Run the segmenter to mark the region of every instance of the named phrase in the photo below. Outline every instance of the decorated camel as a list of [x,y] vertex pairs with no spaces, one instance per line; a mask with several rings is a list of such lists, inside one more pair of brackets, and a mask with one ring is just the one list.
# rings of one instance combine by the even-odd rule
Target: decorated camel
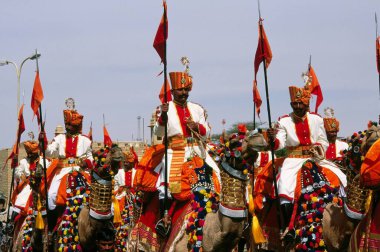
[[[161,241],[163,251],[231,251],[237,244],[242,235],[247,222],[247,209],[246,190],[248,178],[248,168],[247,161],[252,162],[257,156],[257,151],[253,148],[257,139],[251,135],[245,136],[240,136],[237,134],[233,134],[224,139],[224,143],[210,151],[220,169],[221,179],[221,194],[213,193],[212,170],[201,158],[195,156],[192,160],[185,164],[183,169],[190,167],[191,169],[189,176],[192,183],[191,188],[191,198],[190,205],[182,219],[181,223],[173,225],[172,229],[174,228],[166,241]],[[131,235],[129,242],[129,248],[133,251],[137,248],[144,251],[144,247],[138,243],[142,241]]]

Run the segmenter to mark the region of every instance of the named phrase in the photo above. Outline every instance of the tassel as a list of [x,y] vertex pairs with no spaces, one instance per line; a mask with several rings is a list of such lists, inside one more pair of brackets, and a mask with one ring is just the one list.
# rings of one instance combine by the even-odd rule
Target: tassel
[[116,223],[121,223],[122,221],[120,210],[119,203],[115,196],[112,196],[113,200],[114,210],[114,217],[113,222]]
[[252,190],[250,185],[248,185],[248,192],[249,196],[248,207],[249,213],[252,215],[254,215],[254,202],[252,194]]
[[36,219],[35,228],[39,230],[43,230],[44,228],[44,221],[42,217],[41,208],[42,208],[39,194],[38,196],[37,207],[37,211],[38,211]]
[[255,215],[253,215],[252,222],[252,233],[254,240],[255,244],[259,244],[267,242],[265,237],[264,236],[263,231],[258,220],[257,216]]
[[261,227],[258,219],[256,215],[255,216],[254,206],[254,202],[252,194],[251,186],[249,184],[248,189],[249,197],[249,201],[248,206],[249,212],[252,216],[252,224],[251,222],[252,233],[254,240],[255,244],[259,244],[267,242],[265,237],[264,236],[263,231]]

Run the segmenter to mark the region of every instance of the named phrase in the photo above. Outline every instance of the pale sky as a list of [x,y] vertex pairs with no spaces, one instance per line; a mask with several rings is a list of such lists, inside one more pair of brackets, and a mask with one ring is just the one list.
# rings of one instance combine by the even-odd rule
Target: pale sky
[[[126,141],[137,137],[137,117],[142,116],[146,127],[154,109],[159,103],[158,94],[163,81],[162,76],[156,77],[163,67],[157,54],[152,46],[154,37],[162,14],[162,0],[111,0],[107,1],[91,0],[72,1],[20,0],[16,1],[2,1],[0,11],[0,60],[9,60],[19,64],[37,49],[42,55],[39,60],[40,76],[44,92],[43,111],[46,116],[46,130],[50,141],[57,123],[63,125],[64,100],[69,97],[75,98],[78,112],[84,115],[83,133],[87,133],[92,121],[94,140],[102,141],[102,115],[105,114],[108,130],[113,140]],[[312,57],[312,64],[322,88],[324,99],[319,111],[322,115],[324,107],[334,107],[336,116],[341,122],[341,137],[366,128],[368,120],[377,120],[380,112],[379,77],[376,69],[375,46],[375,12],[380,13],[380,4],[378,0],[355,1],[351,0],[317,1],[313,0],[261,0],[261,9],[264,25],[273,53],[273,59],[268,71],[268,79],[272,120],[290,112],[288,85],[304,86],[301,75],[307,68],[310,53]],[[202,104],[207,109],[213,132],[218,134],[222,129],[221,119],[226,118],[226,128],[239,121],[249,121],[253,119],[252,87],[253,75],[253,60],[257,45],[258,33],[257,23],[258,17],[257,0],[240,0],[236,1],[218,0],[168,0],[169,37],[168,42],[168,71],[184,71],[179,59],[186,55],[190,60],[190,71],[193,76],[194,84],[189,100]],[[0,106],[2,113],[0,128],[0,148],[11,147],[15,140],[17,120],[17,78],[14,66],[0,66]],[[27,140],[27,132],[32,130],[37,134],[36,120],[32,121],[30,101],[36,66],[34,61],[27,61],[23,67],[21,77],[21,101],[25,101],[25,123],[27,129],[21,140]],[[263,102],[261,120],[268,122],[262,68],[257,76]],[[145,138],[149,139],[149,129],[145,127]],[[315,98],[311,104],[314,110]]]

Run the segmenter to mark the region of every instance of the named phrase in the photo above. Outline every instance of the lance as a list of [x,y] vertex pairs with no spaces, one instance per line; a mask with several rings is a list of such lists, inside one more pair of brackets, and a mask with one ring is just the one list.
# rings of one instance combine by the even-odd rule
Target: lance
[[[45,140],[43,140],[42,142],[41,140],[41,145],[43,157],[43,168],[44,174],[45,192],[46,201],[45,199],[46,214],[48,210],[48,194],[47,185],[48,187],[47,180],[47,174],[46,169],[47,171],[46,162],[45,144]],[[40,102],[39,107],[39,118],[40,129],[44,134],[45,136],[44,123],[42,119],[42,106]],[[36,65],[37,73],[39,73],[38,56],[37,58],[36,56]],[[48,222],[46,222],[47,228],[48,231],[49,229]],[[48,235],[46,235],[47,243],[48,241]],[[37,50],[35,51],[37,57],[37,51]]]
[[253,102],[254,103],[253,110],[253,129],[256,129],[256,104],[257,103]]
[[[276,179],[275,161],[274,154],[274,141],[270,141],[270,145],[272,162],[273,181],[274,191],[275,191],[277,214],[277,219],[279,224],[280,230],[280,235],[282,235],[284,229],[283,224],[283,217],[280,206],[279,197]],[[269,128],[272,129],[271,113],[270,108],[270,104],[268,86],[267,73],[266,64],[266,60],[264,56],[263,59],[263,66],[264,74],[265,86],[266,98],[267,108],[268,118]],[[262,21],[260,9],[260,1],[258,0],[259,22],[260,33],[261,45],[261,49],[263,56],[265,52],[264,46],[263,35]]]
[[379,99],[380,97],[380,53],[379,42],[378,40],[380,39],[378,35],[378,28],[377,15],[375,11],[375,16],[376,32],[376,54],[377,64],[379,79]]
[[[164,136],[165,154],[165,158],[164,177],[164,185],[165,183],[164,190],[164,216],[168,214],[168,124],[168,119],[167,112],[164,112],[167,114],[163,117],[167,118],[164,128]],[[167,27],[167,15],[166,4],[165,0],[164,1],[164,24],[163,28],[164,38],[165,43],[164,44],[164,56],[163,60],[164,68],[164,100],[165,104],[168,103],[167,96],[167,84],[166,86],[167,80],[167,38],[168,34]]]

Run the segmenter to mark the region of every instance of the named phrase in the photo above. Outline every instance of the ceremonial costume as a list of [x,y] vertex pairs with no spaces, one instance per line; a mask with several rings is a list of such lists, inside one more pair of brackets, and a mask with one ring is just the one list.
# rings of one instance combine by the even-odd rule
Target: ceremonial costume
[[[78,131],[76,134],[58,134],[53,140],[51,144],[49,144],[46,150],[46,155],[54,155],[54,153],[58,153],[58,161],[48,169],[48,184],[50,184],[48,191],[49,202],[48,200],[49,209],[51,210],[55,209],[56,205],[65,205],[67,184],[66,177],[68,173],[75,170],[79,172],[81,163],[85,162],[87,167],[88,168],[92,168],[92,164],[93,160],[91,146],[91,140],[80,134],[83,117],[74,110],[64,110],[64,114],[65,124],[77,127]],[[83,174],[88,177],[89,177],[89,174]]]
[[[15,174],[16,180],[20,181],[17,186],[13,193],[12,201],[13,205],[12,209],[14,212],[21,213],[26,215],[30,206],[32,199],[31,194],[32,190],[29,184],[29,179],[31,174],[31,170],[35,170],[38,164],[43,167],[43,157],[38,157],[34,160],[32,162],[30,158],[25,158],[20,160],[18,168],[16,166]],[[25,149],[28,154],[38,154],[39,150],[38,142],[28,141],[23,144]],[[46,159],[46,166],[48,167],[51,163]],[[23,175],[25,176],[23,179]]]
[[[218,166],[205,150],[195,139],[200,136],[204,140],[209,128],[205,119],[205,110],[199,105],[191,102],[187,102],[183,106],[171,101],[169,104],[167,128],[167,133],[169,142],[168,155],[167,176],[169,184],[168,192],[170,198],[170,193],[180,193],[182,165],[191,157],[195,154],[205,159],[205,162],[211,167],[212,167],[217,178],[219,181],[220,175]],[[164,199],[164,174],[165,160],[164,157],[162,161],[154,170],[155,172],[160,174],[156,184],[159,194],[160,199]],[[170,73],[171,82],[174,89],[182,87],[181,78],[188,80],[183,87],[191,86],[192,84],[191,78],[186,74],[181,72]],[[162,137],[164,136],[164,124],[160,113],[159,118],[154,127],[153,131],[157,136]],[[187,118],[190,118],[198,124],[198,130],[194,133],[187,127],[186,122]]]
[[[293,201],[295,194],[295,190],[297,182],[297,174],[304,162],[312,157],[311,148],[318,145],[325,151],[328,146],[323,120],[319,115],[307,112],[303,118],[298,117],[293,113],[279,118],[278,123],[278,130],[275,141],[275,150],[287,148],[288,155],[279,171],[278,186],[278,190],[281,202],[286,202]],[[292,102],[297,101],[308,105],[310,97],[310,93],[305,89],[292,86],[289,89]],[[322,159],[318,164],[332,171],[339,179],[343,186],[346,186],[346,176],[333,164]]]
[[[334,160],[341,161],[342,159],[342,152],[347,149],[348,149],[348,144],[345,142],[338,140],[334,140],[336,141],[329,141],[329,143],[328,147],[326,151],[326,158],[327,160],[336,161]],[[327,135],[330,132],[334,133],[338,133],[339,131],[339,122],[336,118],[330,117],[325,117],[324,120],[324,125]]]

